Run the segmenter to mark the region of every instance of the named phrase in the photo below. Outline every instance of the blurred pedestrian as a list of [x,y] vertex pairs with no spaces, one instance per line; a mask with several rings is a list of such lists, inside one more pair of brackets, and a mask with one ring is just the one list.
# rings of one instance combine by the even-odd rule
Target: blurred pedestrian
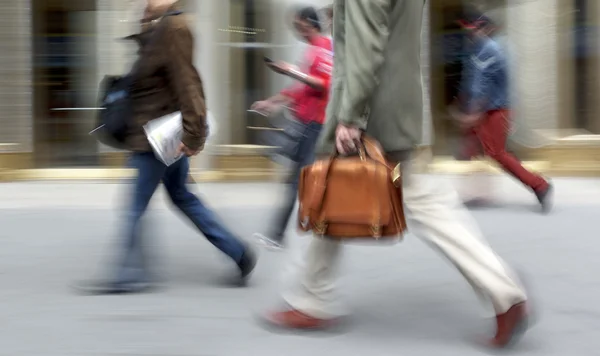
[[[140,47],[139,54],[131,72],[133,83],[129,93],[133,112],[130,134],[127,140],[128,146],[132,152],[130,164],[138,173],[132,188],[121,257],[117,262],[115,273],[105,280],[79,284],[78,288],[83,292],[97,294],[126,293],[142,292],[153,286],[154,279],[149,272],[143,249],[143,237],[139,235],[139,223],[156,189],[162,181],[173,203],[198,229],[212,244],[228,256],[237,268],[235,283],[243,283],[253,270],[257,259],[251,249],[224,226],[213,212],[185,187],[189,177],[189,157],[194,156],[203,149],[207,133],[205,96],[201,79],[193,64],[194,38],[176,0],[148,0],[142,23],[142,32],[134,37]],[[168,167],[156,158],[143,131],[143,126],[149,121],[180,110],[183,120],[183,133],[180,151],[186,156]]]
[[[507,267],[484,240],[475,223],[461,204],[451,186],[440,177],[415,174],[414,170],[421,159],[414,149],[422,142],[423,91],[420,59],[422,20],[425,0],[335,0],[334,15],[335,58],[332,96],[327,109],[327,119],[317,152],[329,152],[334,146],[340,154],[356,153],[356,142],[364,132],[377,139],[388,154],[388,159],[402,163],[403,195],[406,215],[412,235],[419,237],[440,252],[453,263],[477,292],[490,300],[496,312],[496,335],[488,341],[490,345],[498,347],[506,346],[525,330],[528,314],[526,293]],[[342,244],[336,239],[319,236],[311,240],[296,288],[282,293],[286,306],[265,316],[264,321],[273,326],[294,329],[314,329],[331,327],[341,320],[334,284],[342,253]]]
[[509,98],[509,84],[508,61],[505,50],[495,36],[497,28],[490,18],[484,14],[472,13],[469,18],[460,22],[463,27],[468,30],[471,43],[463,65],[463,73],[459,98],[454,115],[457,119],[464,133],[463,156],[469,159],[482,153],[494,160],[507,172],[533,191],[541,205],[544,212],[548,212],[551,208],[551,201],[552,185],[541,176],[527,170],[516,157],[506,150],[507,139],[511,132],[511,114]]
[[297,35],[309,45],[303,56],[303,63],[300,68],[285,62],[275,62],[266,64],[275,72],[289,77],[297,81],[290,87],[285,89],[278,94],[265,100],[254,103],[251,109],[266,113],[273,113],[283,106],[290,107],[295,120],[303,124],[301,130],[303,131],[297,143],[295,157],[292,157],[292,166],[287,185],[287,190],[284,203],[277,212],[274,220],[268,224],[269,231],[265,234],[255,234],[256,238],[270,249],[279,249],[283,247],[284,238],[288,223],[294,209],[296,201],[299,175],[302,168],[314,160],[314,148],[320,133],[324,121],[329,92],[332,67],[332,50],[331,39],[322,34],[321,22],[314,7],[306,7],[296,11],[293,20],[293,26]]

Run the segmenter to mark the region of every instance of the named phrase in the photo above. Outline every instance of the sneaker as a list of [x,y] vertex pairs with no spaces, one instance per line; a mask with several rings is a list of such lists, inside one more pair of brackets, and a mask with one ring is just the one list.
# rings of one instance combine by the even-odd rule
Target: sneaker
[[553,187],[550,183],[547,188],[543,191],[539,192],[536,192],[536,195],[540,204],[542,208],[542,212],[546,214],[549,213],[552,208],[553,202],[552,203],[553,193]]
[[257,262],[257,258],[252,248],[247,246],[243,255],[241,259],[238,264],[239,269],[240,273],[240,283],[244,286],[247,280],[254,270]]
[[132,282],[122,283],[110,281],[103,281],[100,280],[96,281],[92,281],[78,282],[72,286],[75,291],[83,295],[100,295],[123,294],[133,294],[149,292],[155,289],[156,286],[150,283],[142,282]]
[[489,207],[493,205],[493,203],[491,199],[483,197],[477,197],[475,198],[471,198],[464,201],[463,203],[467,208],[478,209]]
[[269,250],[274,251],[281,251],[284,247],[281,243],[281,242],[271,239],[264,235],[259,233],[256,233],[252,236],[258,241],[256,242]]

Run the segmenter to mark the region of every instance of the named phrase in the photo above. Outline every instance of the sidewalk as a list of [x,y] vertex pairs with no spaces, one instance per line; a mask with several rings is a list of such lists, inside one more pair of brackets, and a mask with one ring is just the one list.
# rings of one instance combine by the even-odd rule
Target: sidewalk
[[[255,321],[256,314],[277,303],[277,292],[285,279],[282,274],[290,255],[263,252],[249,289],[224,288],[220,281],[235,270],[231,264],[173,211],[167,211],[164,199],[156,199],[145,225],[144,238],[155,247],[157,262],[167,279],[166,289],[147,295],[95,297],[76,296],[69,287],[72,282],[97,275],[107,269],[121,228],[121,213],[113,209],[125,184],[92,184],[88,182],[45,183],[0,183],[0,282],[0,356],[366,356],[472,356],[488,354],[473,346],[474,339],[492,329],[471,289],[454,269],[411,234],[396,247],[349,246],[344,254],[340,291],[352,315],[348,328],[340,333],[272,333],[261,328]],[[600,262],[596,252],[600,247],[596,224],[600,211],[600,180],[556,179],[557,201],[554,213],[548,216],[539,215],[534,197],[507,177],[498,178],[500,203],[496,207],[474,212],[483,232],[499,254],[528,275],[541,319],[512,354],[537,356],[596,355],[600,347],[597,331],[600,327],[597,278]],[[266,227],[276,199],[276,184],[198,184],[197,188],[233,231],[245,239]],[[290,229],[291,252],[310,242],[310,237],[297,235]]]
[[[114,181],[87,181],[53,181],[4,183],[0,184],[0,209],[25,208],[66,207],[112,209],[128,196],[128,180]],[[200,182],[190,187],[211,205],[219,207],[231,207],[248,206],[271,207],[277,203],[284,189],[283,184],[276,182],[254,183],[208,183]],[[556,200],[564,204],[597,204],[600,200],[600,178],[553,178]],[[496,175],[491,178],[494,193],[500,204],[504,202],[521,203],[525,204],[534,202],[535,198],[519,183],[505,175]],[[152,209],[169,209],[168,198],[162,186],[157,192],[153,200]],[[456,187],[460,187],[464,177],[458,175],[440,175],[452,181]]]

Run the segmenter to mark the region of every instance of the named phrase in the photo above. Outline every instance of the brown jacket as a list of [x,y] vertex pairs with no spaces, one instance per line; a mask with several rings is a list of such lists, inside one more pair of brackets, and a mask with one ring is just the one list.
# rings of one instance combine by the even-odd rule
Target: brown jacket
[[202,81],[193,63],[194,39],[183,15],[163,16],[177,10],[178,6],[174,5],[169,8],[155,11],[147,11],[142,22],[142,33],[128,37],[137,41],[139,47],[138,58],[132,69],[133,82],[131,94],[134,118],[127,144],[128,148],[134,151],[151,151],[150,147],[143,130],[143,125],[152,120],[176,111],[181,111],[183,119],[183,131],[182,142],[192,150],[203,149],[207,131],[205,97]]

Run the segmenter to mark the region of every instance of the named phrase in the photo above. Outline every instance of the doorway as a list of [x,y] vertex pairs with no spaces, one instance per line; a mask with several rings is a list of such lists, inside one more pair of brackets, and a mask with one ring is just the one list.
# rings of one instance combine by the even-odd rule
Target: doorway
[[458,93],[459,84],[461,80],[462,66],[467,40],[464,32],[456,22],[464,17],[465,7],[462,0],[432,0],[428,3],[430,7],[430,42],[431,63],[430,67],[431,73],[431,106],[435,140],[432,147],[433,154],[442,156],[453,155],[457,143],[458,131],[453,119],[449,114],[448,108],[453,102]]
[[96,94],[96,5],[95,0],[32,0],[32,6],[34,85],[34,149],[36,166],[42,168],[84,166],[93,166],[98,164],[97,144],[95,139],[88,134],[95,118]]

